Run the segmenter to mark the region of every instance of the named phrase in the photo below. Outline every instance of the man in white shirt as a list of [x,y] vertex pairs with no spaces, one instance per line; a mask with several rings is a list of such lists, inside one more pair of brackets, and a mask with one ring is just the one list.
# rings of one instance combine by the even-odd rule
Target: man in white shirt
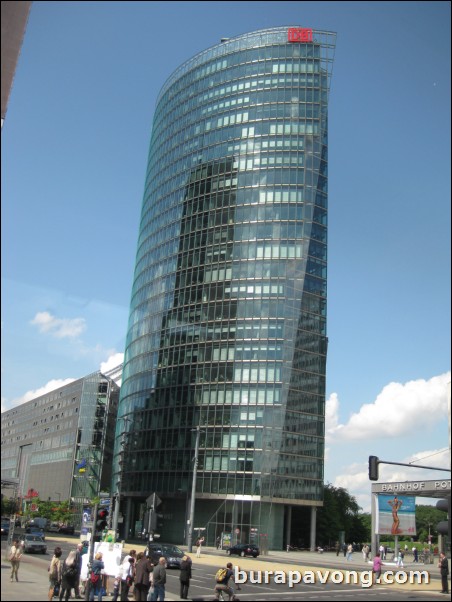
[[123,602],[127,602],[130,585],[127,582],[127,576],[133,576],[134,563],[136,558],[136,550],[132,549],[129,554],[126,554],[121,566],[121,581],[120,600]]

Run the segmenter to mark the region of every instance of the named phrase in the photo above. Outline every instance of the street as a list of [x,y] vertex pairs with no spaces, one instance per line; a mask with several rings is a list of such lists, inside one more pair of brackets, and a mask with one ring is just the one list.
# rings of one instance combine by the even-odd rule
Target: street
[[[241,601],[270,600],[282,601],[313,600],[398,600],[442,600],[448,598],[440,593],[440,582],[438,578],[438,571],[434,565],[414,567],[420,570],[428,570],[431,574],[430,585],[391,584],[371,585],[367,580],[355,582],[351,579],[347,582],[347,570],[358,579],[368,573],[370,566],[365,566],[358,553],[353,563],[346,563],[345,559],[331,554],[319,555],[308,552],[291,553],[271,552],[271,556],[255,558],[228,557],[223,551],[207,549],[199,560],[193,553],[193,576],[190,584],[189,599],[200,602],[214,600],[215,571],[230,561],[242,571],[239,575],[244,582],[237,594]],[[63,559],[79,540],[75,537],[46,537],[49,553],[45,555],[24,554],[19,571],[19,583],[11,583],[9,577],[10,564],[5,558],[6,541],[2,541],[2,570],[1,601],[34,601],[47,599],[48,583],[47,569],[55,545],[63,547]],[[179,570],[167,570],[166,600],[180,600]],[[126,544],[126,549],[136,548],[139,552],[144,544]],[[283,574],[287,576],[286,583],[281,583]],[[302,575],[304,581],[296,582]],[[396,569],[388,564],[387,569]],[[291,579],[293,587],[288,587]],[[104,596],[105,601],[112,596]],[[406,566],[407,571],[414,569]]]

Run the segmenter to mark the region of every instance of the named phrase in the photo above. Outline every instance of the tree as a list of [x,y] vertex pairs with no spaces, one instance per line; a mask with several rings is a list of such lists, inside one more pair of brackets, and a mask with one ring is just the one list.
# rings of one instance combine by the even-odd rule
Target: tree
[[447,519],[447,513],[437,509],[436,507],[427,505],[416,505],[416,527],[418,540],[422,542],[424,541],[428,541],[429,532],[436,541],[437,535],[437,523]]
[[318,543],[325,545],[334,545],[335,541],[339,540],[339,533],[344,530],[346,541],[361,541],[369,539],[363,536],[368,533],[358,518],[359,512],[361,509],[354,496],[350,495],[346,489],[327,484],[324,488],[324,503],[323,507],[319,509],[317,516],[317,535]]

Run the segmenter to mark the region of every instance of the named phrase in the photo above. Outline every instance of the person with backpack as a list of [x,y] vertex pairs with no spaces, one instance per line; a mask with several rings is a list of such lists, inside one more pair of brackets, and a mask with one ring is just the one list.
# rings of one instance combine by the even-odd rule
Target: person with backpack
[[228,585],[228,584],[231,579],[234,584],[233,573],[233,566],[230,562],[226,564],[226,568],[221,568],[217,571],[215,576],[216,582],[215,591],[214,589],[215,600],[220,600],[220,592],[225,592],[229,595],[228,600],[238,600],[234,594],[233,588]]
[[62,571],[62,578],[59,597],[60,602],[65,598],[65,602],[69,601],[71,594],[71,589],[75,590],[77,581],[79,568],[77,562],[77,554],[76,550],[71,550],[63,564]]

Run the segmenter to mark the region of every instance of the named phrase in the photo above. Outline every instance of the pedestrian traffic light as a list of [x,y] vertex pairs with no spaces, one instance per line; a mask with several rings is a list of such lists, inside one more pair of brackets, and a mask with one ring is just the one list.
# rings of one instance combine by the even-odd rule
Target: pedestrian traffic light
[[375,456],[369,456],[369,466],[368,468],[369,480],[376,481],[379,479],[379,471],[378,467],[379,463],[379,458]]
[[107,518],[109,514],[108,510],[104,509],[100,509],[97,513],[96,528],[97,531],[101,531],[105,529],[107,525]]

